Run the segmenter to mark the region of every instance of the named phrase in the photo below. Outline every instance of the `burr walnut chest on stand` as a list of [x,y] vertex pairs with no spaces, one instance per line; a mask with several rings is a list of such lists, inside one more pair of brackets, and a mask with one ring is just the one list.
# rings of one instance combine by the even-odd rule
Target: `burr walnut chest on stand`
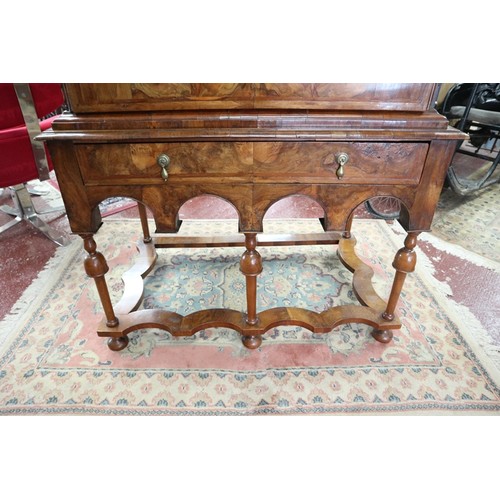
[[[111,350],[125,349],[130,331],[149,327],[162,328],[174,335],[191,335],[204,328],[224,326],[238,330],[246,347],[257,348],[267,330],[282,325],[298,325],[323,334],[344,323],[359,322],[373,326],[372,337],[381,342],[390,342],[393,330],[402,326],[394,311],[407,273],[414,271],[417,234],[429,230],[446,172],[461,133],[449,127],[446,119],[432,109],[437,86],[430,84],[225,84],[66,84],[65,90],[70,111],[54,121],[52,129],[39,136],[48,143],[72,231],[84,239],[86,273],[95,280],[105,316],[98,328],[98,335],[108,337]],[[142,279],[154,266],[157,247],[182,246],[229,246],[244,246],[240,267],[246,281],[246,310],[209,309],[182,316],[166,309],[138,310],[143,294]],[[338,255],[343,264],[354,273],[353,286],[359,304],[335,306],[320,313],[290,306],[257,311],[258,277],[263,267],[258,248],[263,245],[317,244],[338,242]],[[350,232],[353,212],[360,204],[374,196],[394,196],[402,202],[400,222],[409,235],[394,258],[395,278],[387,301],[377,295],[371,283],[372,270],[355,255],[355,239]],[[130,197],[138,201],[144,240],[138,244],[141,257],[126,277],[123,297],[116,305],[111,302],[105,278],[108,267],[93,238],[102,223],[98,204],[109,197]],[[179,229],[178,209],[189,199],[206,193],[228,200],[239,213],[239,233],[231,237],[193,238],[171,235]],[[315,199],[324,209],[323,233],[316,235],[262,235],[262,221],[267,209],[281,198],[301,194]],[[157,231],[150,235],[145,206],[154,216]]]

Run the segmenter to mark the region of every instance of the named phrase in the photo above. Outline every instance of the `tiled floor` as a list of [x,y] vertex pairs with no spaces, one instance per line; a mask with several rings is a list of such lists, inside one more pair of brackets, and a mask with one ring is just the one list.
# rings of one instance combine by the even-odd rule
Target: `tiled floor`
[[[10,311],[23,292],[54,253],[57,247],[28,223],[23,221],[0,236],[0,278],[1,282],[0,305],[0,320]],[[436,271],[436,277],[448,285],[453,293],[454,300],[466,306],[497,339],[500,346],[500,333],[497,332],[500,312],[500,305],[497,291],[500,287],[499,275],[483,267],[468,263],[457,257],[447,254],[434,261]],[[235,218],[236,213],[230,205],[213,197],[191,200],[185,204],[180,213],[180,218]],[[316,218],[322,216],[322,209],[313,201],[304,197],[292,197],[278,203],[271,208],[266,216],[276,218]],[[60,213],[43,216],[53,227],[69,232],[66,216]],[[431,260],[436,254],[436,249],[430,244],[422,242],[419,246]],[[137,217],[137,210],[132,208],[111,217]],[[0,196],[0,205],[11,202],[9,194],[5,190]],[[359,217],[371,217],[361,206],[355,214]],[[12,218],[0,212],[0,226]]]

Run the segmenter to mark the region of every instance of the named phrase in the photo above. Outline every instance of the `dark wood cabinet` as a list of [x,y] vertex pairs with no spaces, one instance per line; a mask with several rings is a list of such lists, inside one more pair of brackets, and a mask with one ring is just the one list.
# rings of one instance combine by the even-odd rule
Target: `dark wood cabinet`
[[[48,142],[72,230],[83,238],[88,255],[85,264],[87,274],[95,279],[106,315],[97,334],[110,337],[109,347],[117,351],[127,346],[127,332],[144,327],[161,327],[176,335],[190,335],[206,327],[227,326],[239,331],[247,348],[259,347],[262,336],[269,328],[280,325],[300,325],[317,332],[327,332],[339,324],[354,321],[373,325],[375,339],[387,343],[400,325],[394,311],[406,274],[414,269],[417,233],[429,230],[446,172],[458,141],[464,135],[448,126],[447,120],[431,108],[436,88],[433,84],[66,84],[65,89],[71,111],[60,117],[40,138]],[[143,292],[127,287],[120,304],[111,305],[105,279],[108,263],[98,251],[92,236],[100,227],[99,203],[110,196],[127,196],[138,200],[145,241],[140,246],[146,271],[154,264],[157,246],[244,245],[240,268],[246,279],[247,312],[212,308],[183,317],[167,310],[136,310]],[[306,243],[338,241],[339,258],[355,274],[354,285],[360,305],[336,306],[320,314],[298,308],[277,308],[266,311],[256,311],[257,278],[262,268],[258,245]],[[402,203],[400,222],[409,234],[394,260],[395,280],[388,302],[377,296],[370,282],[370,270],[355,256],[355,241],[350,232],[353,210],[372,196],[396,196]],[[238,211],[240,235],[207,241],[199,238],[168,238],[179,229],[178,210],[188,199],[204,193],[219,196],[230,202]],[[278,200],[297,193],[312,197],[324,208],[324,233],[313,237],[301,235],[274,238],[262,235],[262,220],[267,209]],[[153,212],[157,232],[149,232],[144,204]]]
[[177,84],[119,84],[72,84],[66,86],[69,103],[75,113],[190,110],[267,109],[353,110],[370,111],[377,110],[424,111],[430,107],[435,86],[431,84],[371,83],[346,84],[312,83],[271,83],[251,84],[247,83]]

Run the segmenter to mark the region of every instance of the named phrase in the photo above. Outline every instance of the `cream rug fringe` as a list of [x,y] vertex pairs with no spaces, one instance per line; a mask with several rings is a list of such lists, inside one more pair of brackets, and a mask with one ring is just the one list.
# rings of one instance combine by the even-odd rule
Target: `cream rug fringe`
[[[476,352],[483,351],[486,356],[481,356],[481,360],[489,370],[493,364],[498,376],[500,376],[500,347],[468,307],[453,300],[453,292],[448,284],[439,280],[435,276],[436,270],[431,260],[417,245],[416,249],[417,255],[417,268],[419,268],[419,276],[431,287],[447,299],[442,305]],[[418,238],[427,242],[439,250],[461,258],[474,264],[491,270],[495,272],[500,272],[500,264],[470,251],[457,245],[447,242],[429,233],[422,233]],[[402,236],[401,243],[406,233],[398,222],[394,222],[391,226],[396,234]],[[465,324],[467,328],[467,333],[462,329]]]
[[[3,347],[10,339],[11,335],[19,331],[20,326],[31,317],[33,313],[47,297],[51,288],[57,283],[53,280],[61,266],[65,270],[69,264],[77,255],[82,257],[79,261],[83,262],[83,249],[82,240],[77,237],[71,237],[75,239],[65,247],[58,247],[54,255],[47,263],[43,269],[23,293],[11,310],[0,323],[0,353]],[[82,267],[82,278],[84,277],[83,266]]]

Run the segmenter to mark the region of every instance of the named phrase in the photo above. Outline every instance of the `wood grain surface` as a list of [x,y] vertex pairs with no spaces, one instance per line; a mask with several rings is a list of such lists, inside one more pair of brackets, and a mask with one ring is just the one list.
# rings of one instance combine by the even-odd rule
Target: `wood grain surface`
[[[320,334],[347,322],[361,322],[374,326],[373,337],[380,342],[389,342],[401,324],[395,314],[405,276],[414,269],[417,233],[429,230],[445,176],[457,142],[466,136],[455,130],[432,107],[436,88],[434,84],[386,83],[379,84],[279,83],[74,84],[64,85],[71,111],[60,116],[40,138],[48,143],[72,231],[84,238],[86,273],[95,280],[105,315],[97,334],[109,337],[108,347],[116,352],[128,346],[128,332],[149,327],[163,328],[175,335],[192,335],[203,328],[228,327],[240,331],[245,347],[257,349],[266,330],[283,325],[298,325]],[[142,300],[142,279],[153,267],[158,246],[243,246],[239,269],[245,277],[246,313],[227,309],[202,310],[184,317],[168,310],[136,310]],[[336,243],[341,261],[353,272],[353,289],[361,305],[334,306],[320,314],[295,307],[257,311],[257,281],[263,265],[258,246],[303,243]],[[350,232],[353,214],[357,207],[374,196],[393,196],[401,201],[400,222],[409,233],[404,246],[394,257],[395,279],[387,302],[376,294],[371,282],[373,271],[355,255],[355,241]],[[108,268],[105,256],[98,251],[93,236],[101,224],[99,203],[110,197],[126,197],[140,201],[140,215],[144,238],[137,263],[124,277],[125,294],[114,308],[104,279]],[[180,226],[179,210],[189,199],[206,194],[227,200],[238,213],[240,235],[211,237],[175,236]],[[262,235],[263,219],[270,207],[287,196],[306,195],[323,207],[325,235]],[[151,211],[155,223],[154,233],[149,230],[145,207]],[[158,165],[159,155],[169,156],[169,164]],[[340,158],[348,159],[339,170]]]

